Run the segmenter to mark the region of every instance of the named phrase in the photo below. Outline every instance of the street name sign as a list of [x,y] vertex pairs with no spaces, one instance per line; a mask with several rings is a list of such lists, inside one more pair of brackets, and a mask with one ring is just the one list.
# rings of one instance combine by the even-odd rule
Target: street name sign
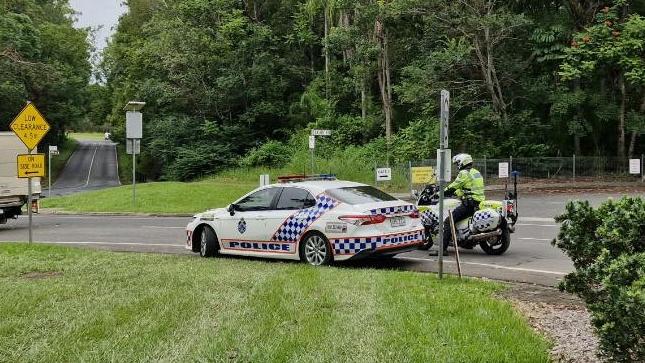
[[392,169],[390,168],[377,168],[376,171],[376,181],[391,181],[392,179]]
[[311,136],[331,136],[332,131],[330,130],[317,130],[315,129],[311,131]]
[[17,157],[17,162],[18,178],[22,178],[45,177],[45,154],[18,154]]
[[50,129],[50,126],[42,115],[32,103],[28,103],[13,121],[10,126],[10,128],[26,146],[30,151],[36,148],[40,142]]

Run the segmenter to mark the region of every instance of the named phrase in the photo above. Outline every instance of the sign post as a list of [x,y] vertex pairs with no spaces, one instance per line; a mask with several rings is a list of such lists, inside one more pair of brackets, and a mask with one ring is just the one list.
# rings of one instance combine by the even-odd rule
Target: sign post
[[449,117],[450,95],[449,91],[445,90],[441,90],[441,97],[440,130],[440,147],[437,160],[439,172],[438,178],[439,184],[439,214],[440,218],[438,242],[437,244],[439,251],[439,262],[438,275],[441,280],[443,277],[443,252],[444,248],[443,244],[444,234],[443,228],[444,222],[444,192],[446,171],[446,167],[450,168],[449,161],[446,163],[446,156],[449,152],[448,148],[449,142]]
[[48,197],[51,197],[51,191],[52,187],[51,178],[51,165],[52,155],[59,155],[59,152],[57,146],[51,146],[50,144],[49,148],[48,157],[48,174],[47,172],[48,178]]
[[331,136],[332,131],[330,130],[323,130],[313,129],[311,130],[311,134],[309,137],[309,148],[311,152],[311,169],[312,175],[315,174],[315,161],[314,163],[315,157],[316,136]]
[[24,178],[28,180],[28,207],[29,229],[29,243],[33,243],[33,212],[32,177],[44,177],[44,165],[45,163],[44,154],[38,154],[32,155],[32,151],[36,148],[43,138],[50,130],[50,125],[34,105],[30,101],[11,123],[10,128],[26,146],[28,150],[28,154],[18,155],[17,160],[17,172],[18,178]]
[[143,129],[142,128],[143,119],[141,109],[145,106],[145,102],[131,101],[123,108],[126,113],[126,151],[129,155],[131,153],[133,157],[132,168],[132,198],[133,208],[136,208],[136,155],[140,153],[140,143],[142,136]]

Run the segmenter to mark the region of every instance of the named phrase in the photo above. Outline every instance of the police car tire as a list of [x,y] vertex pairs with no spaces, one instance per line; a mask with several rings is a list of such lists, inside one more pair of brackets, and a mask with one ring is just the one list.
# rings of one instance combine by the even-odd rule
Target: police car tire
[[[333,259],[331,246],[328,240],[322,233],[316,232],[310,232],[301,240],[299,248],[299,253],[301,261],[309,264],[314,266],[319,265],[327,265],[331,263]],[[322,239],[326,248],[325,255],[321,263],[317,264],[311,262],[307,259],[305,250],[307,246],[307,242],[316,238]]]
[[506,228],[504,228],[502,234],[499,238],[498,243],[492,246],[485,240],[480,242],[480,247],[489,255],[502,255],[507,251],[510,246],[510,231]]
[[212,228],[208,226],[203,226],[200,232],[200,257],[212,257],[216,255],[217,251],[217,238]]

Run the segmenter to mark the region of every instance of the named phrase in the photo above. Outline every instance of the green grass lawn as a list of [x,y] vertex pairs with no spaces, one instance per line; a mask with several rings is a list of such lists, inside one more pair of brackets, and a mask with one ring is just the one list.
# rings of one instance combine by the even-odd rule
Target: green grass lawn
[[259,183],[242,182],[225,178],[219,178],[200,182],[190,183],[170,182],[137,184],[136,191],[136,209],[132,204],[132,185],[76,194],[70,196],[49,198],[41,201],[41,208],[54,208],[72,212],[130,212],[164,214],[187,214],[201,212],[208,209],[225,206],[256,187]]
[[549,344],[534,333],[509,304],[491,297],[501,286],[496,284],[451,278],[439,282],[434,275],[410,272],[332,267],[317,268],[297,263],[263,262],[232,258],[202,259],[186,256],[116,253],[38,245],[0,243],[0,360],[28,362],[87,361],[210,361],[271,362],[275,361],[328,362],[356,361],[365,362],[547,362]]

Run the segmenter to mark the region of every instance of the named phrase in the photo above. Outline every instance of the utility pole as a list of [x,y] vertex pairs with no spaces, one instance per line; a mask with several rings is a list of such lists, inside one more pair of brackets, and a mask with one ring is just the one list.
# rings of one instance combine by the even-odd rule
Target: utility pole
[[438,240],[437,243],[439,250],[438,254],[439,260],[438,276],[441,280],[443,277],[443,252],[444,248],[443,244],[444,234],[443,228],[444,222],[444,190],[446,182],[446,177],[450,172],[450,149],[448,149],[449,143],[449,117],[450,93],[446,90],[441,90],[441,97],[440,132],[440,147],[437,152],[437,160],[439,172],[438,180],[439,182],[439,219],[440,219]]
[[126,113],[126,153],[133,155],[132,164],[132,197],[133,209],[136,208],[136,156],[140,151],[140,142],[142,138],[142,125],[143,119],[141,109],[145,106],[145,102],[131,101],[123,108]]

